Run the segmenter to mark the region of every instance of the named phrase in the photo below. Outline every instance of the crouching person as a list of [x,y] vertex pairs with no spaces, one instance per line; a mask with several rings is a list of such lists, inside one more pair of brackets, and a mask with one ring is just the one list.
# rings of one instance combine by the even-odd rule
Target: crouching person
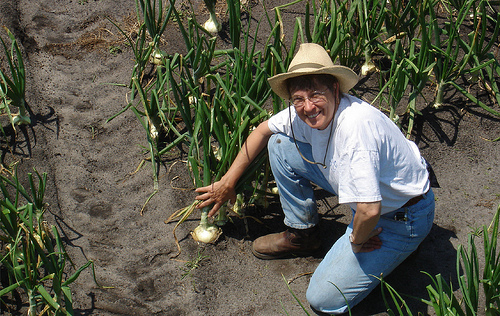
[[327,52],[318,44],[302,44],[291,62],[287,73],[276,75],[268,80],[275,94],[290,101],[290,106],[259,125],[249,136],[228,172],[214,185],[198,188],[200,208],[213,205],[209,215],[213,216],[224,202],[235,199],[235,185],[247,167],[267,144],[271,168],[278,188],[287,230],[255,239],[252,248],[253,254],[263,260],[312,255],[320,250],[319,221],[312,183],[338,196],[339,203],[349,205],[354,215],[343,236],[336,241],[314,272],[307,290],[307,298],[313,310],[333,314],[344,313],[362,300],[380,283],[378,278],[391,272],[413,252],[428,234],[432,226],[434,214],[434,198],[425,161],[414,143],[406,139],[397,126],[386,116],[368,103],[346,93],[357,84],[358,77],[351,69],[333,64]]

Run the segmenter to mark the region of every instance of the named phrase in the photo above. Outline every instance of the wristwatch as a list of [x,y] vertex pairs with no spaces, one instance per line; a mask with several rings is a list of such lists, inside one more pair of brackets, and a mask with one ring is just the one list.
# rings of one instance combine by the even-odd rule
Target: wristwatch
[[362,245],[364,243],[355,243],[354,241],[354,237],[352,233],[349,235],[349,240],[351,244],[358,246]]

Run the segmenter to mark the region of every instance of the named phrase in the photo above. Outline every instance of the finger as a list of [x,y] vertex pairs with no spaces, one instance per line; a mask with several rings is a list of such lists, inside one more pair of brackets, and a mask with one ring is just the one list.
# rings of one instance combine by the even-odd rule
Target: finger
[[196,188],[195,191],[196,192],[202,193],[204,192],[208,192],[212,190],[212,185],[208,185],[210,186],[200,187]]
[[363,247],[359,252],[365,253],[370,252],[374,250],[376,249],[372,247],[369,248],[367,247]]
[[382,245],[382,241],[379,239],[374,239],[374,237],[371,237],[373,238],[367,240],[365,244],[371,246],[378,246]]
[[380,249],[380,246],[378,246],[367,244],[365,243],[362,248],[361,248],[359,252],[370,252],[377,249]]
[[211,194],[209,193],[204,193],[206,194],[202,194],[195,197],[196,200],[207,200],[211,198]]
[[204,188],[206,187],[200,187],[198,188],[197,189],[196,187],[195,192],[200,193],[206,192],[208,191]]
[[370,240],[369,238],[367,242],[378,244],[382,244],[382,240],[377,236],[374,236],[370,238]]
[[217,212],[220,208],[220,204],[215,204],[208,214],[209,217],[211,217],[217,213]]
[[370,233],[369,238],[371,238],[378,235],[382,232],[382,227],[379,227],[375,229]]
[[236,202],[236,195],[233,195],[230,199],[230,203],[234,205]]
[[379,243],[367,243],[363,246],[366,247],[368,249],[379,249],[381,248],[381,244]]
[[206,200],[196,206],[196,208],[201,209],[205,207],[209,206],[215,202],[211,199],[206,199]]

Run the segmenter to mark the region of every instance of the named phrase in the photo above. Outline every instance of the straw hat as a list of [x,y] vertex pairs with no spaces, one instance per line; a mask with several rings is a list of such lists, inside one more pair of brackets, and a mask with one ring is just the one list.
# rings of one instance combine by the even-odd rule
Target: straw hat
[[286,80],[295,77],[312,74],[328,74],[336,77],[337,81],[339,82],[340,92],[346,93],[358,83],[358,76],[349,67],[334,65],[329,55],[323,47],[314,43],[303,43],[289,65],[288,72],[276,75],[268,79],[268,81],[273,91],[279,96],[284,99],[289,99],[290,95],[287,87]]

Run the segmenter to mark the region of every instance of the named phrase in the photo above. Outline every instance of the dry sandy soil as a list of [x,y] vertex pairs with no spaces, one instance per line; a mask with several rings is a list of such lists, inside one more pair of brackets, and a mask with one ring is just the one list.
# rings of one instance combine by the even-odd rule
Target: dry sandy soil
[[[262,219],[263,225],[248,219],[248,234],[243,220],[236,218],[224,228],[224,233],[216,244],[200,247],[188,234],[197,224],[196,219],[181,225],[177,232],[183,252],[174,260],[177,250],[172,234],[174,224],[163,223],[172,212],[191,203],[195,193],[181,156],[173,152],[160,172],[160,191],[149,203],[141,216],[141,207],[153,189],[152,172],[147,166],[133,173],[144,157],[141,146],[147,145],[144,132],[131,110],[109,122],[105,120],[125,107],[127,88],[111,84],[128,84],[131,74],[133,55],[106,16],[123,26],[133,27],[135,20],[135,1],[128,0],[1,0],[0,5],[0,23],[13,30],[24,51],[27,70],[27,99],[33,115],[33,125],[17,133],[16,139],[2,139],[2,158],[5,165],[18,161],[20,175],[35,169],[49,176],[46,200],[51,206],[45,217],[64,233],[68,252],[77,266],[93,259],[98,282],[112,289],[99,288],[94,282],[89,269],[71,286],[77,315],[282,315],[301,315],[306,314],[292,296],[283,278],[295,280],[289,286],[311,314],[305,295],[310,275],[321,260],[321,256],[262,262],[251,254],[251,243],[258,235],[281,230],[282,215],[277,204],[267,211],[249,207],[247,214]],[[462,96],[449,92],[444,107],[438,110],[425,110],[418,123],[414,139],[435,170],[441,187],[436,190],[436,215],[434,227],[418,253],[411,257],[386,279],[399,292],[418,297],[427,298],[425,286],[431,281],[420,271],[426,271],[433,275],[440,273],[452,282],[456,281],[455,262],[457,245],[466,244],[468,232],[490,222],[500,200],[500,142],[485,141],[500,136],[500,121],[464,100]],[[344,206],[338,205],[335,198],[318,191],[318,203],[321,209],[324,252],[342,232],[350,219],[350,211]],[[354,315],[386,314],[378,288],[353,311]],[[183,46],[176,26],[166,31],[165,50],[171,53]],[[206,257],[185,278],[186,262],[195,260],[200,252]],[[358,84],[358,92],[368,99],[373,88],[368,81]],[[302,8],[300,4],[284,11],[286,21],[292,21]],[[427,305],[408,299],[414,312],[428,313]],[[204,20],[207,16],[201,0],[195,0],[194,7]],[[24,307],[15,305],[7,314],[24,314]],[[254,2],[256,15],[262,15],[262,5]],[[269,10],[282,1],[265,1]],[[491,104],[485,93],[475,86],[482,99]],[[121,48],[112,53],[110,47]]]

